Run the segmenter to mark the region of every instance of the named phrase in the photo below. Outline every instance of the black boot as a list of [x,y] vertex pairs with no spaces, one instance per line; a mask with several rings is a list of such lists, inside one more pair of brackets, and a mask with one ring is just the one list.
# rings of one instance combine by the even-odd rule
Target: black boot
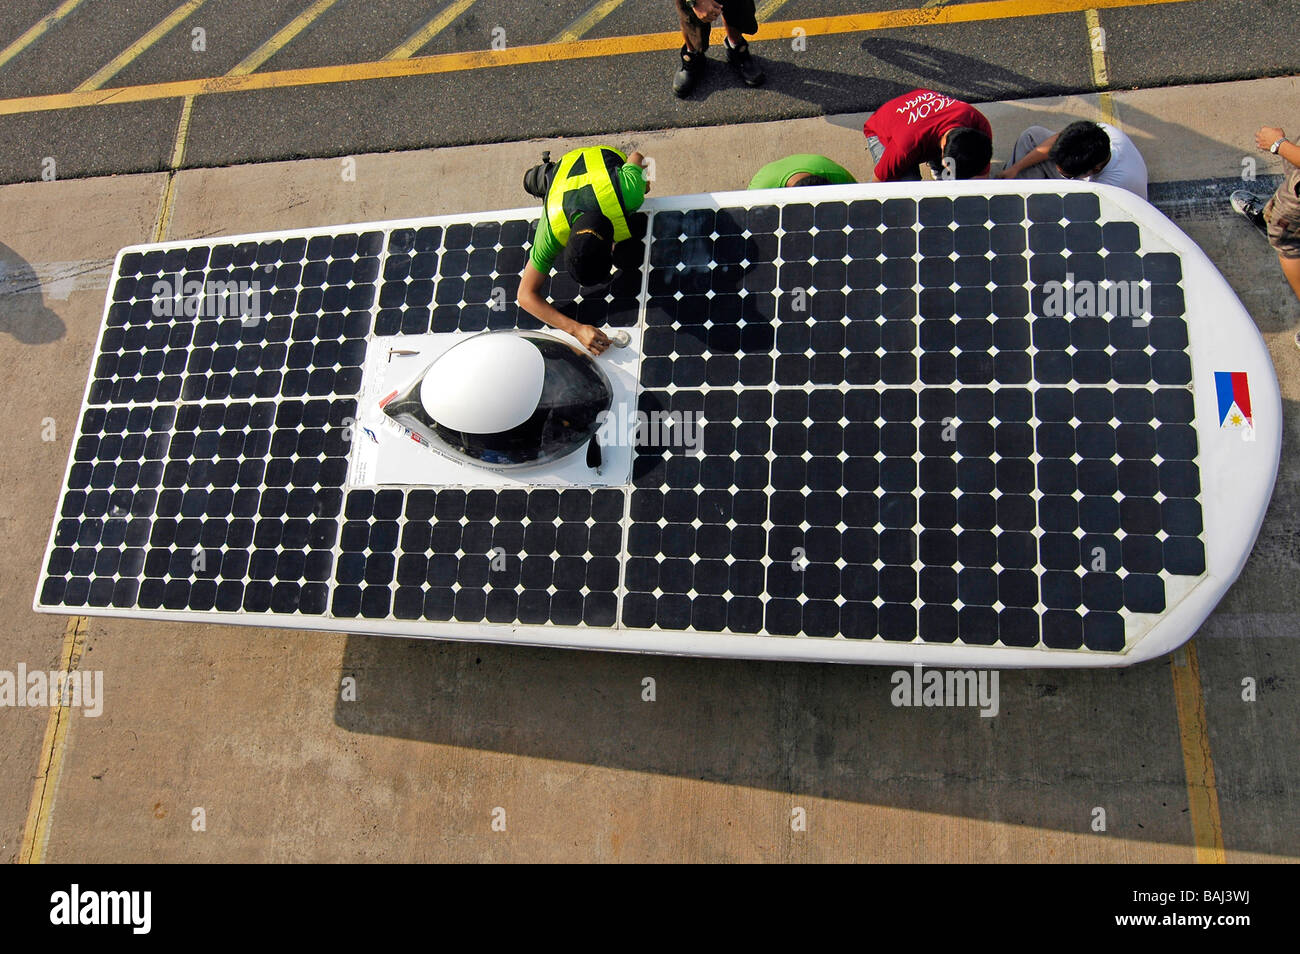
[[681,59],[681,65],[674,77],[673,84],[673,93],[679,98],[686,98],[696,86],[707,66],[707,60],[704,53],[692,51],[687,45],[683,45],[680,55]]
[[741,45],[733,47],[728,38],[724,43],[729,64],[738,72],[746,85],[753,87],[761,85],[765,79],[765,74],[749,51],[749,43],[743,40]]

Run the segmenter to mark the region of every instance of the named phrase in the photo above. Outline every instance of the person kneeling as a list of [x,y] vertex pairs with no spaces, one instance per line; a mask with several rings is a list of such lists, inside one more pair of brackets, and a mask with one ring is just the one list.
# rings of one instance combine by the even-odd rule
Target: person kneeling
[[610,339],[602,330],[567,317],[541,296],[541,288],[562,251],[567,272],[581,288],[605,283],[610,277],[617,245],[633,239],[631,214],[643,204],[648,187],[644,174],[645,158],[636,150],[629,157],[611,147],[591,147],[568,152],[556,166],[554,178],[547,190],[529,258],[519,283],[518,302],[526,311],[553,328],[569,333],[593,354],[601,354],[610,346]]
[[1117,186],[1146,199],[1148,182],[1147,168],[1141,154],[1128,136],[1112,124],[1077,121],[1056,134],[1041,126],[1031,126],[1019,137],[1008,166],[998,177],[1007,179],[1030,178],[1075,179]]
[[965,102],[928,90],[918,89],[883,104],[864,124],[863,130],[874,164],[874,174],[876,182],[921,181],[921,163],[928,164],[936,179],[969,179],[987,177],[992,151],[991,126],[981,112]]
[[843,167],[826,157],[813,154],[797,154],[769,163],[760,168],[749,184],[748,189],[759,189],[856,183],[856,179]]

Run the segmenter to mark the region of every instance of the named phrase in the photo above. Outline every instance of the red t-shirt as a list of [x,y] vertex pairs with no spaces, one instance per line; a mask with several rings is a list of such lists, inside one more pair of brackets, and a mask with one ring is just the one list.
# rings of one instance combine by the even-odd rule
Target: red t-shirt
[[918,89],[883,104],[864,124],[864,134],[877,136],[886,149],[874,170],[876,181],[893,181],[901,174],[914,172],[922,162],[939,162],[942,155],[940,140],[948,130],[964,127],[975,129],[991,137],[991,127],[984,115],[969,104],[930,90]]

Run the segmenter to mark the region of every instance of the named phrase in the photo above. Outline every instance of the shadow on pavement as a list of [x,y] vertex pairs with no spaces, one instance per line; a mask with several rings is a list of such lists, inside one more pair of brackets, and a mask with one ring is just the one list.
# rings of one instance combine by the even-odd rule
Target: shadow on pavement
[[[1105,807],[1111,824],[1107,836],[1190,845],[1186,788],[1169,664],[1163,660],[1121,671],[1003,671],[998,716],[983,719],[976,709],[905,708],[892,705],[892,668],[687,659],[352,636],[346,642],[342,671],[357,678],[359,701],[336,704],[336,724],[348,731],[547,759],[1035,827],[1087,833],[1093,807]],[[1233,849],[1293,853],[1300,849],[1300,833],[1269,829],[1233,832]],[[656,701],[641,701],[645,678],[655,679]]]
[[10,335],[20,343],[34,345],[47,344],[63,338],[66,330],[63,320],[54,312],[45,306],[41,281],[29,263],[1,241],[0,243],[0,331]]

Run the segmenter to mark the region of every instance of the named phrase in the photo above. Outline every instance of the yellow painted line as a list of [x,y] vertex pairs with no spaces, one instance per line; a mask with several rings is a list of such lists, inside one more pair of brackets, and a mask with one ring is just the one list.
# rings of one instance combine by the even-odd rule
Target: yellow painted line
[[169,170],[166,180],[160,205],[159,215],[154,227],[153,242],[158,243],[167,241],[175,196],[175,182],[176,174],[182,163],[191,122],[194,97],[189,96],[184,99]]
[[129,47],[76,88],[77,92],[97,91],[109,80],[132,62],[201,6],[206,0],[187,0]]
[[[61,693],[58,704],[51,706],[41,750],[39,766],[31,797],[19,855],[19,864],[42,864],[49,834],[49,827],[56,789],[62,766],[63,753],[71,720],[71,709]],[[84,647],[88,618],[83,616],[69,618],[65,631],[59,670],[68,674],[78,667]]]
[[162,195],[159,214],[153,234],[153,243],[159,243],[164,242],[170,227],[171,213],[175,195],[175,171],[170,171],[167,176]]
[[756,9],[756,20],[761,24],[765,22],[782,7],[787,4],[790,0],[766,0]]
[[[570,43],[512,47],[504,50],[481,50],[420,57],[189,80],[0,100],[0,115],[7,115],[213,94],[331,84],[376,79],[434,75],[466,71],[677,49],[681,46],[681,32],[577,40]],[[1078,12],[1082,10],[1186,3],[1194,0],[987,0],[935,8],[886,11],[760,24],[756,40],[785,40],[795,26],[803,28],[807,35],[830,35]]]
[[46,33],[50,28],[69,15],[84,0],[66,0],[61,5],[40,20],[0,52],[0,67],[2,67]]
[[601,0],[575,20],[550,42],[559,43],[569,42],[579,39],[622,4],[625,0]]
[[1115,124],[1117,120],[1112,94],[1108,91],[1110,86],[1106,56],[1106,34],[1100,23],[1099,13],[1094,7],[1084,11],[1091,57],[1091,69],[1094,86],[1100,91],[1099,100],[1099,108],[1103,121]]
[[183,159],[185,146],[191,121],[194,97],[190,96],[185,99],[179,124],[171,162],[171,170],[179,169]]
[[473,4],[476,0],[454,0],[400,45],[384,57],[386,61],[406,59],[412,56],[441,32]]
[[1088,31],[1093,79],[1098,88],[1104,89],[1109,86],[1109,80],[1105,52],[1104,33],[1100,24],[1099,14],[1096,9],[1089,9],[1084,12]]
[[228,75],[237,76],[252,73],[301,33],[333,5],[337,0],[317,0],[314,3],[242,61],[229,71]]
[[1173,654],[1171,665],[1194,838],[1196,862],[1202,864],[1225,864],[1225,852],[1213,761],[1211,753],[1197,653],[1194,644],[1190,642]]

